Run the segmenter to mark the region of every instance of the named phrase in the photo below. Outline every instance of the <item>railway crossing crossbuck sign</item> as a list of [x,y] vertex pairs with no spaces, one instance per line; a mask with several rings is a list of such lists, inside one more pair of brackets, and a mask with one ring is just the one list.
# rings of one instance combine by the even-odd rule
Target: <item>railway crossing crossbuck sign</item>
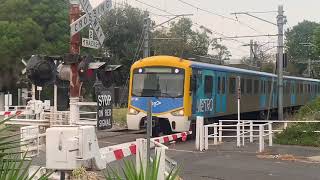
[[93,30],[89,30],[89,38],[82,38],[82,46],[85,47],[91,48],[98,49],[100,46],[98,41],[93,39]]
[[72,23],[70,24],[71,32],[70,30],[71,36],[72,36],[79,32],[84,28],[89,25],[92,27],[97,37],[100,44],[101,46],[104,41],[105,37],[100,24],[98,21],[102,14],[107,11],[111,9],[112,4],[111,0],[106,0],[101,3],[95,8],[93,10],[93,8],[90,3],[89,0],[80,0],[80,5],[81,3],[82,9],[87,13]]

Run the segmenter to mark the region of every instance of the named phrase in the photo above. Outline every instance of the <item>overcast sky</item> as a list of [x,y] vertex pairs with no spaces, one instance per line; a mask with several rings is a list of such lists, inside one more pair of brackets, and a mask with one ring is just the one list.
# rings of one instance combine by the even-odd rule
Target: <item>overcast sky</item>
[[[304,20],[309,20],[319,22],[320,14],[319,8],[320,6],[320,0],[181,0],[195,6],[211,12],[211,13],[206,12],[186,4],[178,0],[138,0],[163,10],[161,11],[143,4],[135,0],[113,0],[113,4],[122,3],[127,3],[135,7],[150,11],[151,18],[158,23],[164,22],[167,18],[156,15],[179,14],[192,14],[194,15],[189,17],[195,22],[217,32],[211,36],[216,37],[222,37],[221,33],[226,36],[256,35],[277,34],[277,27],[275,26],[247,16],[245,15],[236,15],[240,23],[227,18],[237,19],[229,13],[238,12],[248,12],[252,11],[256,12],[267,11],[277,11],[278,5],[283,5],[285,13],[288,22],[285,26],[285,29],[291,27]],[[249,43],[250,38],[242,38],[237,41],[228,41],[224,40],[220,43],[224,44],[228,47],[232,54],[232,58],[239,58],[243,56],[248,56],[249,52],[249,47],[244,47],[243,43]],[[261,44],[271,42],[263,47],[267,49],[276,45],[276,37],[261,37],[259,38],[251,38],[255,41],[257,41]],[[276,23],[276,12],[269,12],[271,13],[253,14],[269,21]],[[95,5],[102,0],[92,0]],[[217,14],[228,17],[226,18],[213,14]],[[270,52],[274,52],[271,49]]]

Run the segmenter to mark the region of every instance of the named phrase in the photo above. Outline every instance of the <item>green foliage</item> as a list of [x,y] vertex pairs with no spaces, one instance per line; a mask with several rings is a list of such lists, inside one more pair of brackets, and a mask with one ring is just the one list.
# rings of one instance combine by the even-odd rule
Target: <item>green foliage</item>
[[[180,18],[177,22],[173,21],[170,25],[169,29],[163,28],[157,30],[151,35],[155,38],[169,38],[164,40],[156,39],[152,41],[152,47],[156,55],[171,55],[180,57],[184,53],[192,54],[204,56],[208,55],[218,60],[228,60],[231,55],[227,48],[209,37],[208,33],[210,33],[209,30],[204,27],[200,27],[200,30],[195,30],[197,31],[192,30],[193,22],[188,18]],[[209,51],[210,50],[213,52],[209,53]]]
[[318,133],[312,131],[319,131],[320,129],[320,124],[318,123],[298,123],[292,125],[283,131],[282,133],[276,134],[275,139],[275,143],[281,144],[296,145],[311,146],[315,146],[319,147],[320,145],[320,140],[319,133]]
[[[299,145],[312,146],[320,146],[320,138],[319,133],[313,132],[314,131],[320,131],[320,123],[298,123],[290,125],[287,129],[286,128],[283,132],[276,134],[275,138],[275,142],[279,144]],[[300,108],[298,112],[295,115],[294,119],[297,120],[308,120],[312,119],[317,118],[318,112],[320,109],[320,98],[317,98],[306,105]]]
[[268,63],[263,63],[261,66],[261,71],[270,73],[274,73],[274,68],[275,70],[274,64],[271,62],[266,62]]
[[[151,166],[147,166],[146,172],[143,171],[143,168],[140,168],[139,173],[136,167],[132,161],[124,161],[124,167],[122,167],[122,172],[126,180],[157,180],[157,176],[159,169],[159,158],[155,158],[157,159],[154,159],[150,165]],[[111,168],[107,169],[107,173],[105,176],[107,180],[122,180],[121,174],[110,167]],[[180,169],[181,168],[174,168],[169,174],[166,178],[166,180],[175,180],[178,176]],[[142,167],[142,163],[140,163],[140,167]]]
[[[104,42],[104,48],[110,58],[111,63],[116,64],[122,64],[123,66],[122,70],[123,74],[127,75],[134,59],[135,58],[137,49],[141,35],[143,27],[143,13],[140,9],[129,6],[125,6],[120,8],[112,9],[106,13],[100,22],[104,31],[106,35],[106,38]],[[124,77],[121,81],[125,81],[128,77]]]
[[291,29],[290,29],[285,32],[286,41],[285,42],[286,50],[288,54],[288,58],[295,66],[298,70],[298,74],[302,74],[303,72],[306,68],[306,64],[301,64],[297,62],[306,62],[309,58],[313,59],[317,59],[317,54],[314,48],[306,46],[304,46],[300,43],[313,43],[314,41],[314,35],[315,29],[319,27],[319,24],[314,22],[304,20],[296,25]]
[[125,126],[126,124],[126,120],[127,108],[114,108],[113,111],[113,119],[115,123],[121,126]]
[[44,54],[53,55],[65,53],[68,51],[69,32],[68,7],[68,1],[34,0],[2,0],[0,4],[0,68],[2,75],[0,78],[0,90],[3,91],[13,89],[15,89],[17,80],[18,80],[20,72],[25,66],[20,61],[21,58],[28,58],[33,54]]
[[317,113],[320,109],[320,97],[318,97],[300,108],[297,114],[295,114],[295,118],[299,120],[304,120],[310,116],[314,116],[318,114]]
[[[29,177],[28,170],[31,164],[31,161],[26,159],[27,152],[23,154],[23,157],[21,157],[22,152],[17,151],[21,145],[20,134],[10,132],[9,129],[10,131],[11,126],[6,126],[3,124],[11,119],[9,118],[0,121],[0,179],[3,180],[31,180],[39,170],[39,169],[32,175]],[[48,173],[43,176],[39,178],[42,179],[48,179],[48,178],[51,174],[52,173]]]

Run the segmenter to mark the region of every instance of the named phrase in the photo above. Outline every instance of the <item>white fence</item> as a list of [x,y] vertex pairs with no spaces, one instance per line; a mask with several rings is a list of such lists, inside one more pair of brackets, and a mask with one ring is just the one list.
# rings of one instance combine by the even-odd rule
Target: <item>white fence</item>
[[[41,133],[41,128],[40,130],[38,126],[26,126],[20,128],[21,138],[21,144],[20,148],[21,152],[26,153],[26,157],[29,158],[39,155],[40,151],[40,150],[44,150],[45,146],[45,133]],[[24,154],[21,155],[24,156]]]
[[[272,146],[273,144],[273,134],[276,132],[280,132],[287,128],[288,123],[319,123],[320,121],[285,121],[275,120],[271,121],[261,120],[219,120],[219,123],[215,123],[206,125],[203,125],[203,117],[197,117],[196,149],[201,150],[207,150],[209,147],[209,139],[213,139],[213,145],[216,145],[222,142],[224,138],[235,138],[237,147],[244,146],[247,138],[251,144],[256,138],[259,143],[259,152],[264,151],[265,144],[265,140],[268,140],[269,144],[267,145]],[[273,126],[276,124],[283,124],[283,128],[276,127],[276,130]],[[232,134],[224,135],[224,132],[235,132]],[[318,133],[319,131],[313,131]]]

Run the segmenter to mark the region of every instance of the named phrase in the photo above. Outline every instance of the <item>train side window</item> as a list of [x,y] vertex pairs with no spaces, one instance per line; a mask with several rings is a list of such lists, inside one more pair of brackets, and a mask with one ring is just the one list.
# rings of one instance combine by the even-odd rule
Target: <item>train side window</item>
[[246,92],[247,94],[251,94],[252,92],[252,79],[247,79],[246,82]]
[[303,94],[303,85],[300,81],[299,85],[300,87],[300,94]]
[[241,79],[241,86],[240,84],[241,88],[240,86],[241,90],[241,94],[244,94],[245,90],[244,92],[245,84],[245,80],[243,79]]
[[268,81],[268,86],[267,93],[271,93],[271,85],[272,87],[271,81]]
[[213,85],[213,77],[208,75],[206,75],[205,78],[205,95],[209,97],[213,96],[212,95]]
[[222,85],[221,86],[222,90],[222,94],[225,94],[225,85],[226,81],[225,83],[226,79],[225,77],[222,77]]
[[217,88],[218,89],[217,93],[220,94],[221,94],[221,79],[222,78],[218,77],[217,84],[218,85]]
[[308,87],[307,84],[304,84],[304,92],[306,95],[308,91]]
[[258,94],[259,92],[259,80],[254,80],[254,94]]
[[231,94],[235,94],[236,84],[236,79],[234,77],[230,77],[232,78],[229,78],[229,93]]

